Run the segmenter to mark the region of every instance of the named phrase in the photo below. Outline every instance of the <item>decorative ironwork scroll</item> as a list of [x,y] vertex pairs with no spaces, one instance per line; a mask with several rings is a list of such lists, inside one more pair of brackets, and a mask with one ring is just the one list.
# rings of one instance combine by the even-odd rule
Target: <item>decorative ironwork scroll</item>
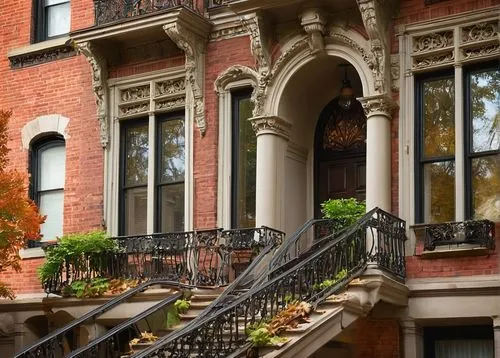
[[488,220],[483,220],[479,221],[473,221],[457,222],[437,224],[430,224],[425,227],[425,242],[424,249],[431,251],[435,250],[436,246],[468,244],[477,245],[492,250],[495,248],[495,227],[494,223]]

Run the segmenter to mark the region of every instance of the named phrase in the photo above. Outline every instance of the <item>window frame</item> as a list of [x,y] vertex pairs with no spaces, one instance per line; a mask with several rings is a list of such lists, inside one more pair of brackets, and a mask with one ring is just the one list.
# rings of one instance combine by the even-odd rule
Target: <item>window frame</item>
[[239,88],[231,91],[231,172],[230,195],[230,220],[232,228],[239,228],[238,217],[239,202],[238,191],[238,183],[240,178],[239,167],[240,129],[240,112],[239,114],[241,100],[251,99],[253,88],[249,87],[245,87],[243,88]]
[[[455,165],[455,200],[460,199],[461,203],[455,202],[454,220],[462,221],[462,217],[467,220],[473,219],[472,168],[472,159],[500,154],[500,150],[492,150],[476,153],[472,153],[472,128],[470,95],[471,91],[470,84],[470,74],[485,72],[498,69],[494,61],[484,61],[460,67],[461,76],[457,76],[457,69],[453,67],[419,74],[415,75],[415,91],[414,95],[415,109],[414,132],[415,130],[414,157],[415,183],[414,187],[415,203],[415,223],[425,223],[424,182],[424,164],[453,161]],[[424,158],[423,117],[423,84],[429,80],[437,80],[447,78],[453,79],[455,87],[462,86],[462,97],[455,91],[455,102],[462,101],[461,110],[461,115],[457,115],[457,107],[455,103],[455,128],[462,126],[461,138],[457,138],[457,129],[455,129],[455,153],[451,156],[434,157]],[[459,173],[456,166],[459,161],[463,169],[463,177],[458,177]],[[457,191],[465,193],[461,197],[457,197]],[[463,214],[457,212],[463,207]],[[461,189],[456,187],[462,182]],[[462,81],[457,84],[457,77]],[[460,151],[458,145],[462,147]]]
[[[45,5],[46,0],[33,0],[33,4],[32,37],[32,42],[36,43],[67,36],[69,32],[49,37],[48,35],[47,12],[47,8],[50,7]],[[70,17],[69,24],[71,27],[71,0],[61,2],[61,4],[66,3],[70,3]]]
[[[40,209],[40,197],[41,193],[60,191],[64,192],[66,187],[41,191],[39,188],[41,176],[40,154],[44,150],[61,146],[65,148],[65,161],[66,159],[66,142],[63,136],[57,133],[55,134],[49,134],[45,135],[41,138],[36,138],[30,143],[29,158],[28,164],[30,176],[29,187],[29,196],[37,206]],[[32,247],[41,246],[41,243],[47,241],[52,241],[56,238],[43,238],[38,244],[28,243],[28,247]],[[62,229],[64,228],[64,224],[61,225]],[[63,209],[64,207],[64,197],[63,199]],[[64,217],[64,208],[63,210],[63,219]],[[65,170],[64,175],[65,177],[66,172]]]
[[[142,187],[146,187],[146,191],[148,188],[148,182],[144,185],[125,186],[125,163],[126,165],[125,150],[126,130],[130,128],[140,127],[146,124],[149,132],[149,124],[147,118],[137,118],[137,119],[126,121],[120,123],[119,148],[119,186],[118,209],[118,229],[119,235],[124,235],[126,226],[126,222],[125,217],[126,217],[125,206],[125,192],[130,189]],[[150,144],[150,139],[148,133],[148,148]]]
[[[155,156],[154,161],[155,165],[154,172],[155,172],[154,179],[154,202],[153,204],[155,208],[154,215],[154,224],[155,232],[160,232],[162,222],[160,212],[161,214],[161,187],[177,185],[182,183],[184,188],[184,196],[186,193],[186,169],[184,172],[183,180],[178,180],[174,182],[164,183],[160,183],[160,173],[159,169],[161,166],[161,144],[160,146],[161,133],[160,128],[162,123],[180,119],[184,121],[184,126],[186,126],[186,119],[184,113],[176,111],[157,116],[155,119],[155,146],[154,150]],[[184,134],[184,164],[185,170],[187,161],[186,154],[186,137]],[[185,206],[183,202],[184,212],[183,211],[184,217],[183,220],[185,224],[186,217]]]

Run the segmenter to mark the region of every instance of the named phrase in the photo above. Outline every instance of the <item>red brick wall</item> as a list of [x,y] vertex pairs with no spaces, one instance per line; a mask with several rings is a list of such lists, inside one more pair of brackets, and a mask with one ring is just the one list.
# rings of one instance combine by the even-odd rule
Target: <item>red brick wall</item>
[[202,138],[196,128],[194,135],[194,208],[194,227],[199,228],[212,228],[216,226],[217,214],[217,183],[218,149],[217,145],[218,139],[218,98],[214,90],[214,83],[217,77],[225,70],[232,65],[237,64],[254,67],[254,60],[250,52],[250,41],[248,36],[218,41],[209,43],[207,48],[205,82],[205,110],[207,125],[206,135]]
[[[101,227],[103,192],[103,151],[99,138],[99,126],[96,116],[96,107],[91,82],[91,69],[84,56],[76,56],[36,66],[16,70],[10,69],[7,53],[13,49],[29,45],[31,34],[31,1],[9,1],[0,8],[0,40],[0,75],[1,80],[0,108],[13,111],[9,127],[9,142],[11,167],[26,173],[28,165],[28,151],[22,148],[21,137],[21,129],[27,123],[42,115],[59,114],[69,118],[67,130],[69,137],[66,141],[66,170],[63,232],[85,231]],[[19,293],[41,291],[35,270],[43,259],[22,260],[23,272],[19,274],[7,272],[0,275],[0,279],[8,283]],[[74,0],[72,4],[72,31],[93,24],[93,0]]]
[[397,320],[391,319],[377,319],[369,317],[359,319],[353,324],[355,329],[354,348],[354,358],[399,358],[401,349],[400,344],[400,332]]

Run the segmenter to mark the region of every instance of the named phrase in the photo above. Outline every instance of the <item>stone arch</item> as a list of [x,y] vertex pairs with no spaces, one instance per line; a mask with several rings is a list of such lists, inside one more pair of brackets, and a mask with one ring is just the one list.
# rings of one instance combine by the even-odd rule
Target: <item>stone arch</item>
[[353,30],[348,30],[336,25],[329,28],[325,37],[325,49],[323,53],[319,54],[313,54],[309,48],[309,37],[303,37],[299,39],[295,38],[283,46],[285,50],[275,63],[267,79],[265,79],[267,87],[263,107],[263,113],[270,115],[279,115],[279,107],[282,94],[290,80],[304,65],[314,60],[320,56],[328,56],[340,58],[348,62],[356,69],[362,85],[364,97],[376,94],[374,75],[373,77],[374,60],[370,50],[368,40]]
[[24,149],[28,150],[32,141],[44,135],[53,134],[58,134],[62,136],[66,140],[70,137],[67,131],[67,127],[69,123],[69,119],[59,114],[52,114],[40,116],[29,122],[24,125],[21,131],[22,141],[22,145]]

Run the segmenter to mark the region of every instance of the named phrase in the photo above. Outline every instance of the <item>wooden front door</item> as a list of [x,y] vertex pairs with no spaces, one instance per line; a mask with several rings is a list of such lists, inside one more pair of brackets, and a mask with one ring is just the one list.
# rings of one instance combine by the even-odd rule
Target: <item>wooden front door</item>
[[366,120],[360,103],[355,101],[349,109],[339,107],[337,97],[327,105],[322,112],[316,128],[315,143],[315,217],[321,217],[320,204],[328,199],[355,198],[361,201],[366,198]]

